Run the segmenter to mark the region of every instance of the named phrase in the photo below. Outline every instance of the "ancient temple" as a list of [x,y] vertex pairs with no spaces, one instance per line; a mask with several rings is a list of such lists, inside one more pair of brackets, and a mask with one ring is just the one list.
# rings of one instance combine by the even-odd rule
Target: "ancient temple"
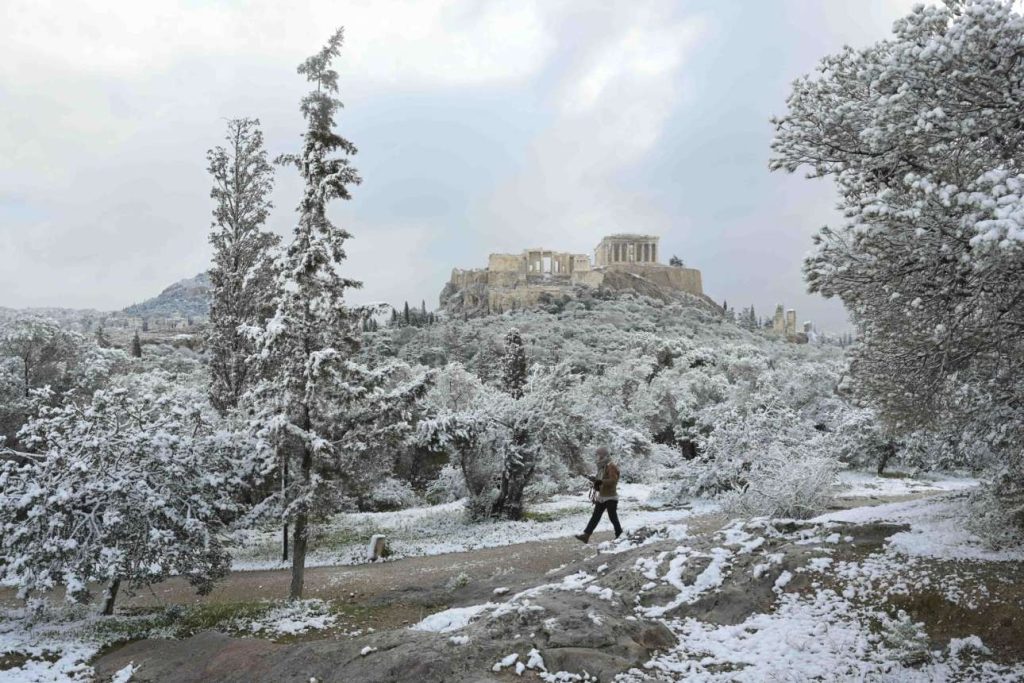
[[650,263],[654,264],[658,263],[658,236],[634,234],[615,234],[604,237],[595,249],[595,266],[603,266],[617,264]]

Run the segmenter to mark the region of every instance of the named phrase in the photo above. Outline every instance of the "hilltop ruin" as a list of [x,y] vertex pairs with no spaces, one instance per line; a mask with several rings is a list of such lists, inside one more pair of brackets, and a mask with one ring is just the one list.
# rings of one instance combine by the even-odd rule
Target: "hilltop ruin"
[[703,306],[719,307],[703,293],[700,270],[659,263],[659,237],[654,235],[630,234],[613,234],[603,238],[595,248],[593,261],[588,254],[557,251],[544,248],[527,249],[518,254],[500,253],[490,254],[486,268],[470,269],[454,269],[440,296],[441,308],[450,314],[483,315],[571,300],[586,292],[632,292],[667,301],[685,299]]

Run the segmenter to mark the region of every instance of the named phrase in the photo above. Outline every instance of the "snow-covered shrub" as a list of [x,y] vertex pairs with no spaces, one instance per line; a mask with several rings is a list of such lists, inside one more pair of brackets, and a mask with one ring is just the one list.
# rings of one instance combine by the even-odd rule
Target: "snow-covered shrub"
[[690,493],[698,495],[716,494],[745,487],[759,462],[777,454],[792,456],[806,452],[808,446],[820,440],[820,434],[794,410],[782,405],[750,406],[727,403],[706,414],[713,427],[701,441],[702,454],[699,460],[691,464],[688,473]]
[[969,504],[970,514],[967,518],[967,527],[995,548],[1004,548],[1024,545],[1024,488],[1017,478],[1003,473],[997,473],[993,481],[985,484],[972,494]]
[[755,461],[745,475],[746,482],[741,488],[724,493],[721,498],[724,507],[735,513],[748,516],[765,516],[797,519],[810,517],[822,511],[831,498],[839,463],[832,457],[790,451],[773,445]]
[[471,577],[464,571],[449,578],[445,585],[447,590],[452,591],[467,586],[471,581]]
[[461,470],[449,464],[443,466],[437,478],[430,482],[426,488],[425,497],[430,504],[438,504],[450,502],[461,499],[467,495],[466,483]]
[[179,389],[163,377],[145,377],[126,386],[100,391],[79,404],[70,398],[58,402],[50,392],[41,391],[36,404],[37,413],[20,432],[20,439],[38,455],[0,464],[0,540],[7,576],[15,580],[22,596],[63,586],[70,602],[88,599],[90,582],[108,583],[107,612],[122,582],[131,588],[157,583],[174,574],[184,577],[203,594],[228,572],[229,558],[221,540],[222,514],[232,507],[230,496],[236,469],[216,442],[202,394]]
[[387,477],[374,487],[364,502],[364,510],[377,511],[396,510],[416,506],[421,501],[409,483],[392,477]]
[[886,616],[882,619],[880,626],[882,640],[904,666],[918,666],[927,662],[932,658],[928,634],[924,631],[922,623],[916,623],[901,609],[894,618]]

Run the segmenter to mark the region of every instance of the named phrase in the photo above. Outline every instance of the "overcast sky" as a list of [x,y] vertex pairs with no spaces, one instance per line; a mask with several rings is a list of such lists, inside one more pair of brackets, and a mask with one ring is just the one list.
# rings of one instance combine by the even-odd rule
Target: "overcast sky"
[[[343,112],[338,129],[360,148],[355,162],[365,182],[331,215],[353,233],[347,268],[366,284],[352,301],[435,302],[451,269],[484,266],[488,253],[536,246],[589,253],[604,234],[636,231],[661,235],[661,256],[675,254],[702,271],[706,293],[737,308],[752,304],[766,316],[779,301],[828,330],[847,328],[841,305],[805,293],[800,267],[816,228],[837,220],[830,183],[767,172],[772,114],[782,114],[790,81],[845,44],[861,46],[881,39],[913,3],[899,0],[561,1],[304,0],[285,2],[3,0],[0,22],[0,307],[57,306],[117,309],[152,296],[170,283],[208,268],[210,207],[205,151],[220,142],[227,117],[259,117],[271,155],[296,149],[303,124],[297,106],[306,85],[294,68],[342,24],[347,40],[338,64]],[[293,169],[278,169],[272,229],[289,232],[300,189]]]

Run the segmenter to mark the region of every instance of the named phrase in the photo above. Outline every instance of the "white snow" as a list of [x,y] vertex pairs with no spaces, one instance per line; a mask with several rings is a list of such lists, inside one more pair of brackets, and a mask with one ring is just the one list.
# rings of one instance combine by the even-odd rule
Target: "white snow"
[[331,612],[330,605],[322,600],[311,599],[292,602],[272,608],[262,615],[250,621],[237,620],[233,626],[240,631],[246,631],[271,637],[302,634],[311,631],[323,630],[335,624],[338,617]]
[[887,522],[911,525],[909,531],[896,533],[886,541],[889,545],[905,555],[953,560],[1024,561],[1024,548],[996,549],[989,548],[980,538],[966,529],[964,522],[970,514],[965,508],[968,502],[963,495],[947,494],[925,499],[893,503],[868,507],[861,507],[829,513],[812,519],[816,522],[841,522],[854,523]]
[[433,614],[408,628],[415,630],[442,633],[446,633],[460,630],[466,626],[471,620],[475,616],[486,610],[498,607],[497,603],[490,602],[471,606],[452,608]]
[[[670,561],[668,570],[664,576],[660,577],[661,581],[669,583],[678,590],[676,597],[667,604],[643,608],[643,615],[650,618],[661,617],[670,611],[684,604],[690,604],[696,601],[706,593],[722,585],[724,580],[723,571],[728,567],[732,552],[724,548],[712,548],[710,555],[696,552],[685,546],[680,546],[675,550],[676,556]],[[685,583],[682,578],[689,562],[696,558],[708,558],[709,562],[696,578],[692,584]]]
[[[562,495],[531,507],[531,512],[555,517],[547,521],[526,520],[514,522],[469,523],[465,520],[463,500],[438,505],[387,512],[337,514],[319,529],[325,539],[334,533],[345,538],[361,537],[366,540],[377,534],[387,535],[392,558],[436,555],[536,541],[570,537],[584,529],[593,508],[582,491],[579,495]],[[657,507],[658,502],[652,498],[653,487],[641,484],[620,484],[619,516],[630,528],[667,526],[669,531],[688,518],[718,511],[721,507],[713,501],[695,500],[687,508]],[[268,527],[264,530],[241,530],[233,533],[234,549],[233,571],[289,568],[279,557],[280,530]],[[366,562],[367,546],[365,540],[354,540],[332,546],[323,542],[311,550],[306,566],[342,566]],[[632,547],[624,536],[608,547],[608,552],[618,552]],[[605,520],[599,530],[606,528]]]
[[508,655],[493,665],[492,670],[498,672],[513,665],[518,660],[518,653],[513,653]]
[[134,662],[130,662],[129,664],[116,672],[115,672],[111,678],[110,683],[129,683],[137,669],[134,664]]
[[979,485],[979,479],[951,474],[922,474],[898,476],[879,476],[873,473],[853,470],[840,471],[837,480],[839,491],[834,495],[838,498],[894,497],[925,493],[934,493],[963,490],[973,488]]

